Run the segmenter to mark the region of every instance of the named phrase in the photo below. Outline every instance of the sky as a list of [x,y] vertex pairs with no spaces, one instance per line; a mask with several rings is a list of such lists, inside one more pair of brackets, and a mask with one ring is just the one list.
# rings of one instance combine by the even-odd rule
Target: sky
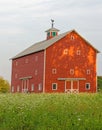
[[87,40],[96,48],[100,51],[100,54],[98,54],[97,63],[97,73],[98,75],[102,75],[102,67],[101,69],[102,63],[102,11],[102,0],[0,0],[0,53],[0,76],[1,76],[5,79],[11,82],[11,76],[12,60],[9,60],[17,54],[33,44],[42,40],[46,39],[46,35],[45,31],[51,27],[51,19],[55,20],[54,28],[55,27],[60,30],[60,34],[61,33],[74,29],[82,36]]

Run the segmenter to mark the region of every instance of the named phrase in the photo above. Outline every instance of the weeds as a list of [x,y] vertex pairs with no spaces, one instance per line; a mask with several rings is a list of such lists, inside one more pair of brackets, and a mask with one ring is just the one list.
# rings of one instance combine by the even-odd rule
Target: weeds
[[0,130],[101,130],[102,128],[102,94],[52,94],[0,94]]

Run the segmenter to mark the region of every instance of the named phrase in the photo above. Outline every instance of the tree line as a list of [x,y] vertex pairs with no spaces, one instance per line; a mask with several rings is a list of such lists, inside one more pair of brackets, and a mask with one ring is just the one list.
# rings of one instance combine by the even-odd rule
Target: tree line
[[10,86],[9,82],[2,77],[0,77],[0,93],[5,93],[10,92]]

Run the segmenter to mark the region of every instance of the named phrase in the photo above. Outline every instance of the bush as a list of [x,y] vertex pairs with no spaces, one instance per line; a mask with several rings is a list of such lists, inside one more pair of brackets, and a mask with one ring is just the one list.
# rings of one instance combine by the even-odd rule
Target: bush
[[0,93],[4,93],[9,92],[10,88],[10,86],[9,82],[1,77],[0,78]]
[[98,76],[97,78],[98,86],[98,91],[101,92],[102,92],[102,76]]

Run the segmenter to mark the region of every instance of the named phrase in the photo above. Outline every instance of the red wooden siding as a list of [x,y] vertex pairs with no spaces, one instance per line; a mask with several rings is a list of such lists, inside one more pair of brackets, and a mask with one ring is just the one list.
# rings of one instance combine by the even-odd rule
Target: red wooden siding
[[[55,43],[53,45],[46,49],[46,63],[45,82],[45,92],[65,92],[65,81],[58,80],[58,78],[85,78],[85,80],[73,81],[73,88],[76,88],[77,84],[79,84],[79,92],[96,92],[96,54],[96,50],[93,49],[90,45],[86,43],[86,41],[82,39],[79,35],[74,32],[71,33],[67,35],[63,38]],[[52,83],[57,83],[58,87],[57,90],[52,90]],[[88,90],[86,90],[85,85],[86,83],[90,83],[90,89]],[[66,81],[66,87],[70,86],[71,82],[72,81]],[[52,69],[56,69],[56,74],[54,74],[52,73]],[[89,73],[87,72],[89,69]]]
[[[42,92],[43,90],[43,73],[44,69],[43,71],[44,65],[44,53],[42,50],[41,52],[32,54],[16,59],[15,58],[12,62],[12,79],[11,84],[12,88],[14,85],[14,92],[17,92],[17,86],[21,87],[19,88],[21,89],[19,90],[21,93],[23,88],[22,87],[24,87],[24,83],[28,88],[28,91],[31,92]],[[31,90],[32,86],[31,88],[32,84],[34,85],[34,91]],[[39,84],[41,86],[40,91],[38,88]],[[26,79],[27,78],[29,79]],[[23,83],[23,86],[22,85]]]

